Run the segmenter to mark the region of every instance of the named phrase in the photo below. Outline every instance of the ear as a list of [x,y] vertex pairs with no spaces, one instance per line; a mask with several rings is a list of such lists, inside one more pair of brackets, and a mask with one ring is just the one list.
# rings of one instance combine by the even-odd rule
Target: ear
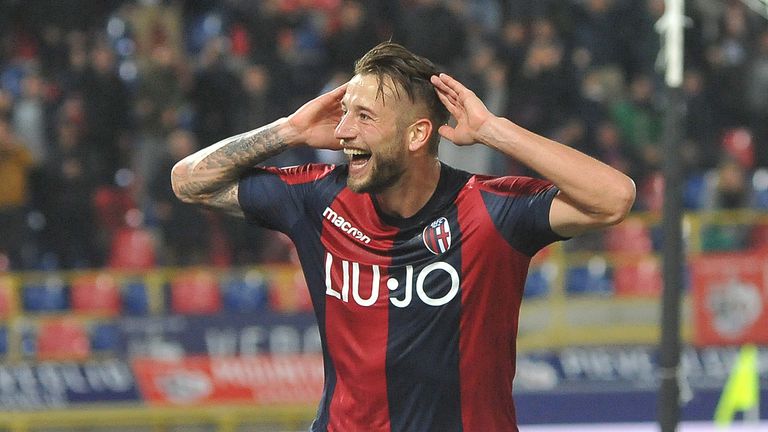
[[407,134],[408,147],[411,152],[418,151],[423,148],[428,148],[428,144],[432,135],[433,127],[431,120],[427,118],[422,118],[417,120],[408,127]]

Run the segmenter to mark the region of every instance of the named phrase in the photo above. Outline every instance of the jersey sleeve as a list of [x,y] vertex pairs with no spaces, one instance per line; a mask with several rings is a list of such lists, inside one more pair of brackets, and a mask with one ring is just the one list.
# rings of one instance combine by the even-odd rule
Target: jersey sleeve
[[322,178],[332,170],[334,166],[311,164],[287,168],[256,167],[242,176],[239,182],[238,197],[240,206],[248,222],[289,234],[292,227],[305,216],[307,199],[313,196],[316,180]]
[[517,250],[531,257],[542,248],[553,242],[566,239],[553,231],[549,221],[549,215],[552,202],[559,190],[551,182],[525,177],[502,177],[485,183],[481,191],[485,204],[497,229],[510,244]]

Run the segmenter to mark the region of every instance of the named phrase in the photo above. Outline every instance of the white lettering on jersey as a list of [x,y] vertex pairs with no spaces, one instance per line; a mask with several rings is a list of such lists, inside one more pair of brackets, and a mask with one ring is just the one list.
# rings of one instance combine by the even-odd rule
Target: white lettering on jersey
[[346,221],[343,217],[339,215],[329,207],[327,207],[323,212],[323,216],[335,226],[348,235],[357,240],[367,244],[371,241],[370,237],[366,235],[356,227],[352,226],[350,222]]
[[[366,307],[372,306],[377,301],[381,287],[380,280],[380,267],[376,265],[367,266],[356,262],[351,263],[352,270],[350,275],[350,262],[346,260],[341,260],[341,269],[342,285],[340,290],[333,288],[331,273],[333,269],[334,258],[330,253],[326,253],[325,272],[326,295],[337,298],[345,303],[349,303],[349,291],[351,286],[354,303]],[[418,274],[415,279],[416,292],[419,299],[425,304],[431,306],[442,306],[454,299],[459,292],[460,280],[458,273],[454,267],[446,262],[438,261],[425,266]],[[424,284],[427,277],[433,272],[438,270],[446,273],[450,277],[451,283],[448,293],[438,298],[432,298],[427,294]],[[404,298],[390,297],[389,300],[395,307],[402,308],[409,306],[413,298],[414,274],[413,266],[409,265],[406,268]],[[369,267],[372,275],[371,292],[369,299],[364,299],[360,294],[360,266]],[[400,282],[394,277],[389,277],[385,283],[389,291],[394,291],[400,286]]]

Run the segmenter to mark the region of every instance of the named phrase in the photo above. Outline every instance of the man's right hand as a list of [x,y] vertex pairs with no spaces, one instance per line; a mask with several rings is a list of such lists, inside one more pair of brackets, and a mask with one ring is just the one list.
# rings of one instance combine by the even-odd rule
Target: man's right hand
[[346,91],[346,83],[333,90],[317,97],[309,101],[288,117],[288,123],[296,137],[296,141],[314,148],[338,150],[342,149],[339,140],[334,137],[334,131],[341,119],[342,115],[341,101]]

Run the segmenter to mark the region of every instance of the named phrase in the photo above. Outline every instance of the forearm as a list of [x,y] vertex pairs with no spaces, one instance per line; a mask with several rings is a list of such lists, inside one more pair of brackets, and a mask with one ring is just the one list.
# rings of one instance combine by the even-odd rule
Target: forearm
[[238,181],[243,172],[257,164],[283,151],[290,145],[295,143],[295,137],[291,132],[285,119],[280,119],[266,126],[225,139],[184,158],[175,165],[172,171],[172,184],[175,194],[184,202],[203,202],[209,197],[228,187],[234,182]]
[[586,214],[593,214],[595,218],[604,220],[606,224],[614,223],[624,217],[634,201],[634,184],[630,178],[617,170],[585,154],[525,129],[504,118],[495,117],[487,121],[480,131],[480,141],[516,159],[555,184],[570,203]]

